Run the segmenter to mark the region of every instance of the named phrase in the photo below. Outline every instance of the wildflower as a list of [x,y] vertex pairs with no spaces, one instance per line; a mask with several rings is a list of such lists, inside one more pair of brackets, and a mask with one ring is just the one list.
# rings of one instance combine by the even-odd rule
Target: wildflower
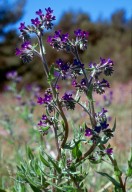
[[43,98],[42,97],[38,97],[37,100],[38,98],[37,103],[41,105],[44,104]]
[[76,80],[73,80],[72,82],[72,86],[76,87],[77,83]]
[[95,132],[100,133],[101,131],[101,126],[99,125],[97,126],[95,126],[94,130]]
[[86,79],[84,77],[81,81],[81,85],[84,86],[86,86]]
[[44,15],[43,14],[41,9],[40,8],[37,12],[36,10],[36,14],[40,16]]
[[111,155],[113,154],[113,148],[108,148],[105,150],[106,154]]
[[79,68],[83,68],[84,66],[84,64],[83,64],[79,61],[76,59],[74,59],[73,64],[73,66],[75,66]]
[[79,30],[74,31],[74,33],[76,36],[77,37],[83,38],[88,37],[89,33],[85,31],[80,30],[82,29],[77,29]]
[[42,118],[41,119],[45,121],[47,120],[47,116],[46,115],[42,115]]
[[102,81],[97,80],[93,85],[94,85],[94,92],[95,90],[97,94],[103,94],[105,91],[106,86],[108,88],[110,88],[110,86],[107,80],[103,79]]
[[87,39],[86,38],[88,37],[89,33],[85,31],[82,31],[81,29],[77,29],[79,30],[74,31],[74,33],[76,37],[76,45],[78,45],[81,50],[85,50],[87,47]]
[[106,76],[110,76],[113,72],[114,71],[113,68],[114,63],[113,62],[111,59],[106,59],[108,60],[101,58],[100,59],[100,67],[104,69],[104,73]]
[[29,41],[25,41],[21,46],[22,50],[24,50],[28,48],[30,48],[31,44]]
[[31,19],[32,24],[36,26],[37,28],[40,24],[40,21],[39,21],[38,17],[34,19]]
[[75,103],[74,100],[72,96],[73,95],[69,93],[65,93],[62,98],[62,102],[63,102],[65,107],[68,109],[73,109],[73,111],[75,107]]
[[22,50],[21,50],[18,48],[17,47],[15,52],[16,56],[18,56],[22,54]]
[[61,71],[62,73],[62,77],[65,78],[66,76],[66,72],[68,72],[69,67],[70,69],[70,64],[68,63],[64,63],[64,61],[60,59],[56,61],[56,63]]
[[20,22],[20,27],[18,29],[21,31],[26,28],[25,26],[25,22],[21,23]]
[[90,136],[92,135],[92,130],[90,128],[86,128],[85,131],[85,136],[89,137]]
[[19,83],[22,79],[22,77],[18,76],[18,75],[17,71],[11,71],[7,73],[6,76],[7,79],[12,80],[17,83]]
[[56,30],[54,36],[49,36],[47,40],[47,41],[52,47],[57,49],[58,50],[64,50],[62,49],[68,50],[68,40],[69,34],[68,33],[66,34],[61,34],[61,30],[58,30],[57,32]]

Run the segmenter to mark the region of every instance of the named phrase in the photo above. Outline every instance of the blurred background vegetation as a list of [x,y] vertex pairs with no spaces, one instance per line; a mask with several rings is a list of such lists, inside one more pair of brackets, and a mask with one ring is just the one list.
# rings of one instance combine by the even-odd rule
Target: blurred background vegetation
[[[65,33],[67,32],[73,35],[75,29],[81,28],[81,29],[89,31],[90,35],[88,45],[88,50],[84,52],[80,52],[83,63],[87,65],[91,62],[98,62],[100,57],[108,58],[110,57],[115,63],[115,72],[113,77],[113,81],[128,82],[131,78],[132,67],[131,62],[131,33],[132,19],[126,19],[126,14],[125,10],[121,9],[113,13],[109,21],[99,18],[94,22],[92,22],[89,13],[84,13],[65,12],[54,28],[53,30],[60,29]],[[38,84],[43,86],[44,76],[42,66],[39,60],[35,59],[32,63],[27,64],[23,64],[21,60],[15,56],[15,49],[21,42],[19,38],[18,29],[12,30],[12,26],[16,23],[23,17],[26,0],[20,0],[12,4],[8,4],[5,6],[4,0],[0,5],[0,89],[2,90],[6,82],[6,72],[13,70],[17,70],[19,74],[23,76],[23,84],[36,82]],[[50,47],[46,43],[47,54],[46,56],[49,64],[52,64],[56,59],[61,57],[67,61],[72,59],[72,55],[67,54],[62,52],[57,52]],[[45,34],[44,38],[45,44],[47,36],[54,32],[50,32]]]

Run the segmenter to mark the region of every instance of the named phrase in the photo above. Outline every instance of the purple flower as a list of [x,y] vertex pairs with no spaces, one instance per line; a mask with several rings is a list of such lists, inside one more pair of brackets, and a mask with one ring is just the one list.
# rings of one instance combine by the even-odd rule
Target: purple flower
[[22,50],[21,50],[18,48],[16,48],[15,52],[16,56],[18,56],[22,54]]
[[24,23],[20,23],[20,27],[18,28],[21,32],[24,28],[25,30],[25,21]]
[[53,98],[52,94],[51,89],[47,89],[47,91],[45,91],[45,92],[43,100],[44,103],[47,104],[51,102]]
[[52,11],[50,7],[44,10],[46,10],[46,15],[43,16],[44,25],[46,29],[51,29],[53,25],[52,21],[56,19],[54,15],[53,17],[53,9]]
[[72,82],[72,86],[76,87],[77,83],[76,80],[73,80]]
[[85,31],[82,31],[81,29],[77,29],[79,30],[74,31],[74,33],[76,36],[77,37],[82,37],[80,38],[88,37],[89,33]]
[[98,113],[98,117],[99,115],[100,117],[104,116],[104,114],[108,112],[106,109],[102,108],[102,111]]
[[64,71],[62,72],[67,72],[70,67],[69,67],[68,63],[64,63],[64,61],[60,59],[56,61],[56,64],[59,66],[60,70]]
[[41,119],[45,121],[48,119],[46,115],[42,115],[42,118]]
[[79,30],[74,31],[74,33],[76,37],[76,45],[78,45],[81,50],[85,50],[87,47],[87,39],[86,39],[88,36],[89,35],[88,32],[84,31],[80,30],[82,29],[77,29]]
[[108,60],[101,58],[100,59],[100,64],[101,68],[105,69],[104,70],[104,74],[107,76],[110,76],[113,72],[114,71],[113,68],[114,63],[113,62],[111,59],[106,59]]
[[90,128],[86,128],[85,131],[85,136],[90,137],[92,134],[92,130]]
[[37,28],[39,26],[40,22],[38,18],[38,17],[34,19],[31,19],[32,24],[36,26]]
[[50,7],[47,8],[45,8],[45,9],[47,13],[48,14],[49,14],[53,13],[53,9],[52,11]]
[[98,133],[102,132],[101,131],[101,126],[95,126],[94,131]]
[[73,111],[75,107],[75,103],[74,100],[72,96],[73,95],[69,93],[65,93],[62,98],[63,103],[64,103],[66,108],[69,109],[73,109]]
[[57,49],[58,50],[63,50],[64,49],[68,51],[69,46],[68,45],[68,40],[69,34],[68,33],[66,34],[61,34],[61,30],[55,31],[55,33],[53,36],[49,36],[47,40],[47,41],[52,47]]
[[108,148],[104,151],[109,155],[112,155],[113,153],[113,148]]
[[15,81],[17,83],[21,81],[22,79],[22,77],[18,76],[18,75],[17,71],[10,71],[12,72],[8,72],[6,75],[7,79]]
[[73,63],[73,67],[74,66],[81,68],[84,67],[84,64],[83,64],[79,61],[76,59],[74,59]]
[[41,126],[46,126],[48,124],[40,120],[40,123],[39,121],[38,126],[43,127]]
[[6,75],[6,78],[9,79],[15,79],[17,76],[18,75],[16,71],[10,71],[12,72],[8,72]]
[[30,47],[31,45],[32,44],[28,41],[25,41],[21,46],[22,49],[26,49]]
[[81,85],[84,86],[86,86],[86,79],[84,77],[81,81]]
[[89,64],[89,68],[95,68],[97,64],[95,63],[90,62]]
[[105,91],[106,86],[108,88],[110,88],[110,86],[107,80],[103,79],[102,81],[97,80],[94,84],[94,91],[95,91],[99,94],[103,94]]
[[58,91],[61,87],[59,85],[56,85],[55,87]]
[[107,121],[103,121],[105,122],[100,122],[101,128],[103,130],[107,129],[109,125],[108,123],[107,125]]
[[62,98],[63,100],[68,101],[73,100],[72,95],[73,94],[67,93],[66,92]]
[[36,10],[36,14],[40,16],[44,15],[43,14],[41,9],[40,8],[37,12]]
[[41,105],[44,104],[43,98],[42,97],[38,97],[37,100],[38,98],[37,103]]

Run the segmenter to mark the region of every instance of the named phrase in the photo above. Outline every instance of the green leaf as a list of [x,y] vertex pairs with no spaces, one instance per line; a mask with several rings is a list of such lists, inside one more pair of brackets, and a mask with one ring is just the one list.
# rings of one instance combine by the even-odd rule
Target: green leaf
[[47,80],[49,84],[55,79],[54,74],[54,63],[53,66],[52,64],[49,72],[48,79]]
[[116,127],[116,119],[115,119],[113,128],[112,129],[113,133],[115,131]]
[[61,169],[57,164],[55,161],[56,160],[54,160],[49,156],[48,155],[49,160],[52,164],[59,174],[61,174]]
[[31,186],[32,185],[36,187],[40,187],[40,183],[39,182],[35,180],[35,178],[30,177],[32,176],[26,176],[26,178],[28,182],[30,185]]
[[43,131],[47,131],[50,127],[51,126],[47,126],[45,127],[41,127],[42,132]]
[[46,160],[45,159],[41,154],[40,152],[39,157],[40,155],[40,159],[45,166],[50,167],[50,165],[48,161]]
[[57,162],[53,159],[46,153],[44,152],[47,156],[49,160],[52,164],[59,174],[61,174],[61,169],[57,164]]
[[96,172],[99,174],[109,179],[116,187],[121,188],[120,183],[119,183],[112,177],[106,173],[100,172]]
[[75,158],[80,158],[82,155],[82,153],[80,149],[79,148],[79,143],[73,148],[72,152],[72,156]]
[[34,156],[31,149],[29,149],[31,148],[27,146],[26,151],[29,159],[32,159],[30,160],[34,159]]
[[30,184],[31,189],[32,187],[33,192],[41,192],[43,191]]

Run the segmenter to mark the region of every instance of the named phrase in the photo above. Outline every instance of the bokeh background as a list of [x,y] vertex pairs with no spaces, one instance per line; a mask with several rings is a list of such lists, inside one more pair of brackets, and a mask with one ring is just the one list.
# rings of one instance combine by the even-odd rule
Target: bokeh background
[[[31,18],[35,18],[35,11],[40,8],[43,10],[49,6],[53,9],[56,16],[55,26],[54,29],[61,29],[64,33],[68,32],[72,35],[75,29],[80,28],[89,31],[90,35],[89,37],[88,50],[85,52],[80,52],[83,61],[87,66],[91,61],[98,62],[100,57],[111,58],[115,63],[115,72],[112,81],[121,82],[126,82],[130,81],[132,68],[131,61],[131,28],[132,24],[131,11],[131,2],[128,0],[82,0],[74,0],[70,1],[62,0],[36,0],[0,0],[0,84],[1,90],[5,84],[6,80],[6,73],[11,70],[17,70],[19,74],[23,76],[23,85],[26,82],[30,83],[32,82],[36,82],[42,86],[44,85],[43,82],[44,76],[41,64],[38,60],[34,60],[31,64],[23,64],[20,59],[15,56],[15,48],[21,43],[19,37],[19,32],[18,28],[20,22],[24,22],[27,24],[31,24]],[[59,56],[60,58],[60,53],[53,50],[46,44],[47,52],[47,59],[49,64],[53,63]],[[61,57],[67,60],[71,60],[71,56],[61,52]],[[47,37],[53,31],[46,31],[44,38],[45,41]]]

